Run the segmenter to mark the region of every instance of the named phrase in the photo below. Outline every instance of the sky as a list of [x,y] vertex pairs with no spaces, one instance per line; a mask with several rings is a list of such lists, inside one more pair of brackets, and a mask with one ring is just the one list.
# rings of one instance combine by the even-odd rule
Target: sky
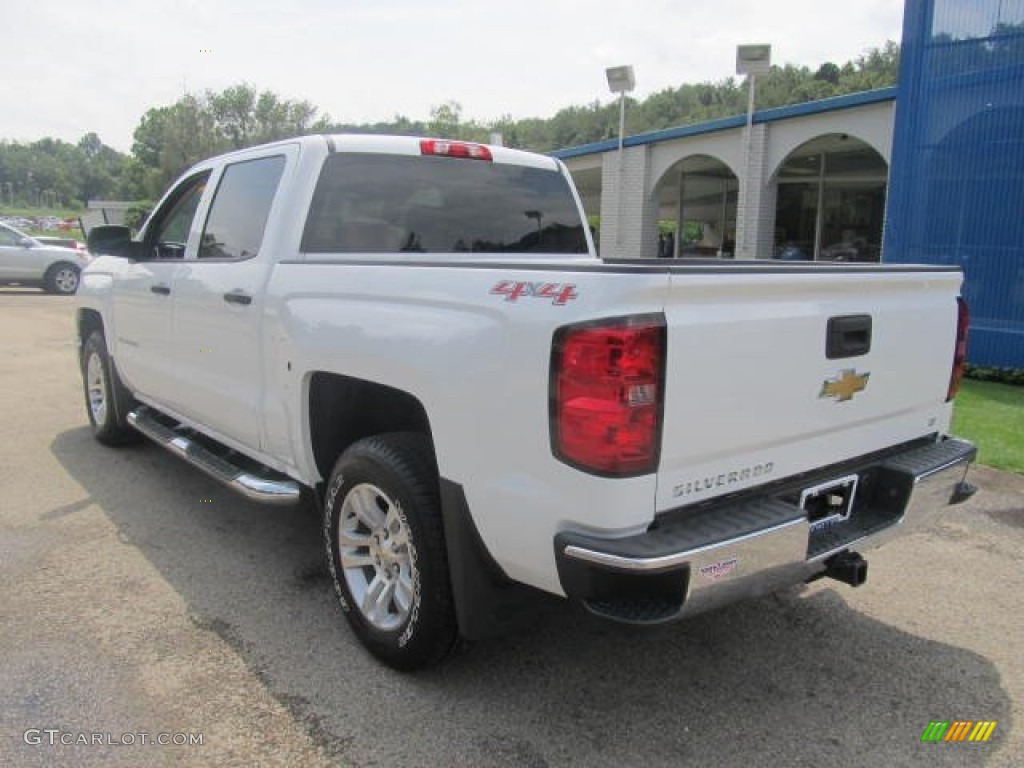
[[396,114],[426,121],[432,107],[452,100],[462,104],[462,117],[483,122],[501,117],[549,117],[563,107],[610,101],[604,69],[629,63],[636,70],[636,99],[685,83],[720,80],[734,75],[737,44],[771,43],[773,63],[817,67],[828,60],[840,64],[901,37],[904,0],[852,0],[840,3],[817,0],[505,0],[292,0],[146,0],[136,3],[113,0],[6,0],[2,15],[5,34],[0,49],[0,139],[28,142],[49,136],[74,143],[89,131],[117,150],[130,152],[133,132],[147,109],[173,104],[184,92],[218,91],[242,81],[287,99],[307,100],[337,122],[362,123],[391,120]]

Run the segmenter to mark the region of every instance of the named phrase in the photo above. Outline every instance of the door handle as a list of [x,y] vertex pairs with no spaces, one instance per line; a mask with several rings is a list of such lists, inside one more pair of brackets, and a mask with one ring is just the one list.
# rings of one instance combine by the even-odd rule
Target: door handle
[[170,286],[163,284],[155,284],[150,286],[150,290],[152,293],[165,296],[170,295],[171,291]]
[[252,296],[241,291],[236,290],[223,294],[223,297],[226,302],[239,305],[246,306],[250,305],[252,301]]

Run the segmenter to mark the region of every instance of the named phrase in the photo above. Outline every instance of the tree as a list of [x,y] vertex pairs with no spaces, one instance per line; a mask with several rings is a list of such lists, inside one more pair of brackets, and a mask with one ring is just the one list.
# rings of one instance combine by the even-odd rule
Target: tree
[[[220,131],[230,142],[233,148],[238,149],[247,147],[256,129],[257,116],[256,112],[257,102],[257,95],[254,88],[246,84],[240,84],[226,89],[220,93],[207,92],[206,100],[208,110],[212,115]],[[266,114],[266,104],[261,115]]]
[[0,182],[3,186],[3,200],[25,206],[77,207],[91,198],[111,196],[114,192],[127,157],[104,144],[95,133],[85,134],[76,145],[47,137],[28,144],[0,142]]
[[170,107],[148,110],[135,134],[136,143],[133,147],[133,155],[143,164],[160,169],[162,186],[168,184],[187,168],[200,160],[225,150],[229,147],[229,143],[217,130],[215,118],[202,98],[187,94]]
[[78,147],[88,159],[93,159],[100,155],[104,146],[98,135],[94,132],[89,132],[80,139],[78,143]]
[[833,85],[838,85],[841,74],[840,68],[835,64],[831,62],[825,62],[814,75],[815,80],[827,81]]
[[510,114],[504,114],[497,119],[491,122],[487,127],[488,134],[496,133],[501,135],[503,144],[512,147],[518,147],[520,141],[517,123]]
[[160,169],[145,165],[133,156],[127,160],[122,168],[116,192],[116,197],[122,200],[137,201],[155,200],[162,194],[164,186],[163,179]]
[[76,165],[80,181],[79,193],[80,199],[86,202],[91,199],[107,198],[113,195],[118,186],[118,178],[122,172],[127,158],[122,154],[105,145],[96,133],[90,132],[83,136],[77,143],[78,157],[71,161]]
[[434,106],[430,112],[430,120],[427,126],[429,134],[437,137],[455,139],[461,138],[460,127],[462,107],[459,102],[451,100],[440,105]]
[[900,56],[900,45],[888,40],[882,48],[873,48],[853,62],[853,72],[848,75],[844,74],[840,79],[840,86],[843,93],[875,89],[893,85],[897,82]]
[[[158,170],[161,185],[165,186],[187,168],[200,160],[220,152],[324,130],[330,125],[328,116],[317,119],[318,109],[308,102],[284,100],[268,90],[258,94],[253,86],[243,83],[218,92],[207,91],[199,95],[187,94],[170,106],[153,108],[147,111],[134,132],[133,157],[141,166]],[[142,178],[137,168],[132,168],[135,187],[151,188],[152,178]]]

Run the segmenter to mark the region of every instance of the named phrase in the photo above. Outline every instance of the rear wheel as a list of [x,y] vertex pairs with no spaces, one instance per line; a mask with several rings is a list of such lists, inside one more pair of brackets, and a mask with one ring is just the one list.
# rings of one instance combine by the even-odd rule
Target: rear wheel
[[44,278],[44,287],[47,292],[65,295],[74,294],[77,290],[80,279],[80,269],[71,263],[59,263],[50,267]]
[[130,394],[121,382],[110,360],[102,331],[95,330],[90,333],[82,347],[81,364],[86,407],[93,433],[97,440],[107,445],[119,445],[139,440],[139,434],[127,423],[127,413],[132,403]]
[[330,477],[324,507],[324,531],[328,565],[338,600],[359,640],[376,657],[398,670],[413,670],[441,661],[457,642],[457,626],[452,598],[434,465],[429,441],[419,434],[395,433],[366,438],[352,445],[338,460]]

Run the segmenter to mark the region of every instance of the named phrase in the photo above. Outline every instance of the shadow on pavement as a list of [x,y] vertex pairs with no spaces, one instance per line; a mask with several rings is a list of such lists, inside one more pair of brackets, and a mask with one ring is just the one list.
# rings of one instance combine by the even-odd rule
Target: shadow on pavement
[[[843,765],[978,765],[996,752],[1001,735],[1011,727],[1010,703],[994,665],[974,652],[922,638],[854,611],[841,597],[848,588],[795,590],[745,603],[656,630],[638,630],[597,620],[561,602],[539,606],[536,624],[526,633],[480,644],[441,667],[410,677],[379,666],[355,641],[333,599],[322,559],[318,523],[307,510],[281,510],[248,503],[154,445],[112,451],[96,445],[85,427],[60,433],[51,446],[54,455],[117,527],[121,539],[141,551],[186,603],[193,622],[227,641],[255,675],[330,754],[355,765],[446,766],[821,765],[841,759]],[[922,744],[919,739],[929,721],[961,718],[1000,721],[989,745]],[[50,513],[73,516],[79,504]]]

